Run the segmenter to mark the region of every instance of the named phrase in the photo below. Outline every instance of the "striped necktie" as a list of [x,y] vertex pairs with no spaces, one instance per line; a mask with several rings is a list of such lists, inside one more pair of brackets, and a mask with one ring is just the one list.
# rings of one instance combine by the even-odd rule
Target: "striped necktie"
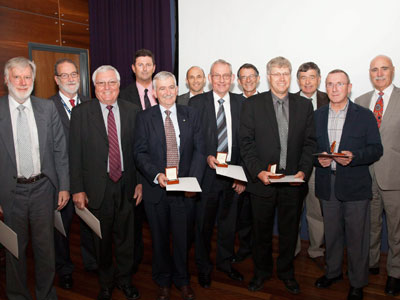
[[121,178],[122,174],[121,159],[117,132],[115,120],[114,115],[112,111],[113,107],[112,105],[108,105],[107,108],[109,111],[107,122],[108,131],[109,151],[109,176],[112,181],[117,182]]
[[217,124],[218,144],[217,151],[220,152],[228,152],[228,142],[227,129],[226,118],[223,104],[224,100],[222,99],[218,100],[219,104],[219,108],[217,114]]

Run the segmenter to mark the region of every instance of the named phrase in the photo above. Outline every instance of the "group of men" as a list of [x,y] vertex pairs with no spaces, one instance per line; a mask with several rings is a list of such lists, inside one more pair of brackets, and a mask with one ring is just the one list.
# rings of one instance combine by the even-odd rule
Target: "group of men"
[[[138,271],[144,250],[142,234],[143,222],[147,216],[152,238],[152,277],[158,287],[157,300],[169,300],[172,283],[186,300],[195,299],[188,271],[188,253],[194,241],[198,281],[203,288],[211,288],[214,265],[210,257],[212,236],[217,223],[216,269],[234,280],[243,281],[243,275],[232,265],[253,255],[254,275],[248,286],[249,291],[258,291],[273,274],[272,242],[275,211],[278,215],[279,253],[276,263],[277,275],[289,292],[297,295],[301,289],[295,278],[294,259],[299,250],[299,226],[304,198],[310,241],[308,256],[326,273],[314,283],[319,288],[326,288],[343,278],[342,269],[343,251],[346,243],[348,257],[349,299],[363,299],[363,286],[368,285],[368,274],[378,274],[382,220],[382,212],[386,211],[389,245],[386,294],[397,295],[400,291],[399,206],[400,181],[396,167],[399,160],[400,90],[392,84],[394,69],[391,59],[382,55],[375,57],[370,63],[370,78],[375,89],[352,102],[349,98],[352,86],[347,72],[336,69],[328,73],[325,82],[326,94],[318,90],[321,80],[320,68],[313,62],[303,63],[296,72],[300,91],[295,94],[289,93],[292,66],[285,57],[272,58],[267,65],[267,78],[270,90],[261,94],[257,90],[260,78],[257,67],[247,63],[238,68],[237,79],[243,91],[242,95],[229,92],[235,78],[230,62],[220,59],[212,64],[207,78],[213,89],[205,93],[206,75],[200,67],[192,66],[185,76],[189,92],[180,96],[174,75],[163,70],[153,77],[156,67],[153,52],[142,48],[135,53],[132,68],[137,81],[120,92],[120,74],[110,65],[99,66],[92,76],[96,98],[92,100],[78,94],[80,78],[77,65],[69,59],[60,59],[55,66],[55,79],[60,91],[48,101],[31,96],[37,66],[29,60],[21,57],[10,59],[5,66],[5,79],[9,93],[0,100],[0,142],[5,150],[0,155],[0,166],[4,177],[0,184],[0,209],[5,221],[18,235],[19,259],[6,252],[7,296],[11,299],[31,299],[27,286],[26,249],[30,236],[35,257],[36,295],[38,299],[58,299],[52,282],[57,271],[60,287],[73,288],[73,265],[70,258],[68,238],[74,209],[88,209],[100,220],[102,239],[96,235],[81,221],[81,250],[85,270],[97,272],[100,285],[99,300],[110,300],[115,287],[122,290],[127,299],[136,299],[141,296],[132,282],[132,275]],[[178,177],[196,177],[203,192],[167,192],[168,179],[166,168],[176,168]],[[216,174],[218,152],[227,153],[227,163],[244,167],[248,179],[247,183]],[[301,182],[272,183],[270,165],[276,165],[276,172]],[[54,209],[60,210],[67,237],[54,230]],[[235,252],[235,235],[239,236],[239,249]]]

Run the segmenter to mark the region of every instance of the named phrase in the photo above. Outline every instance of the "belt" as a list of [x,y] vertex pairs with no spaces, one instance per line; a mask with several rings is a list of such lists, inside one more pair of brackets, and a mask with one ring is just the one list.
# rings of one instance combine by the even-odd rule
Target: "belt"
[[331,174],[336,176],[336,170],[331,170]]
[[36,182],[41,179],[45,177],[47,177],[42,173],[40,174],[35,176],[29,177],[31,178],[18,177],[17,179],[17,183],[20,184],[30,184]]

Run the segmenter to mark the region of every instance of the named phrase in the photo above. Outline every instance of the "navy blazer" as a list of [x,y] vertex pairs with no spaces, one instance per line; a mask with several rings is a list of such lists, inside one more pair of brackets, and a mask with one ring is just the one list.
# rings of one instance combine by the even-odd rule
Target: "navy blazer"
[[[383,154],[383,148],[376,120],[371,111],[354,103],[349,100],[349,105],[343,129],[338,152],[345,150],[352,152],[354,156],[350,164],[345,166],[336,163],[335,197],[341,201],[352,201],[372,199],[371,178],[369,170],[369,165],[378,160]],[[328,121],[329,105],[319,108],[315,113],[315,118],[317,145],[317,152],[330,152],[330,146],[327,127]],[[329,200],[331,191],[331,167],[324,168],[319,164],[318,159],[315,159],[316,170],[315,183],[316,196],[321,199]]]
[[[166,196],[166,191],[153,181],[158,173],[165,173],[165,168],[167,164],[167,156],[166,141],[164,125],[159,105],[156,105],[138,113],[135,128],[134,156],[137,166],[145,179],[143,182],[143,189],[144,201],[149,201],[156,204]],[[201,128],[199,115],[195,109],[182,105],[176,104],[178,121],[180,133],[180,143],[179,152],[180,156],[179,171],[178,177],[196,177],[200,185],[206,164],[204,140]]]

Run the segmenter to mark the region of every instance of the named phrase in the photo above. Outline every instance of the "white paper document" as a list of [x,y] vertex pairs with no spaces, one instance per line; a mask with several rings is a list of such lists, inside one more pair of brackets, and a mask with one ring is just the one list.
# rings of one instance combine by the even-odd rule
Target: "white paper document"
[[202,191],[196,177],[179,177],[179,183],[177,184],[170,184],[166,186],[166,191],[175,191],[194,192],[200,192]]
[[245,182],[247,182],[247,179],[244,171],[242,166],[234,165],[228,165],[228,167],[216,167],[216,173],[219,175],[228,177]]
[[270,177],[269,181],[272,183],[302,183],[305,181],[299,178],[298,178],[293,177],[296,175],[286,175],[285,177],[278,179],[271,179]]
[[65,229],[63,225],[62,219],[60,211],[56,210],[54,212],[54,226],[65,238],[66,236],[66,234]]
[[79,209],[75,206],[75,211],[76,213],[101,239],[102,237],[101,232],[100,221],[85,207],[83,210]]
[[17,234],[11,229],[2,221],[0,219],[0,243],[18,259],[19,257],[18,243]]

